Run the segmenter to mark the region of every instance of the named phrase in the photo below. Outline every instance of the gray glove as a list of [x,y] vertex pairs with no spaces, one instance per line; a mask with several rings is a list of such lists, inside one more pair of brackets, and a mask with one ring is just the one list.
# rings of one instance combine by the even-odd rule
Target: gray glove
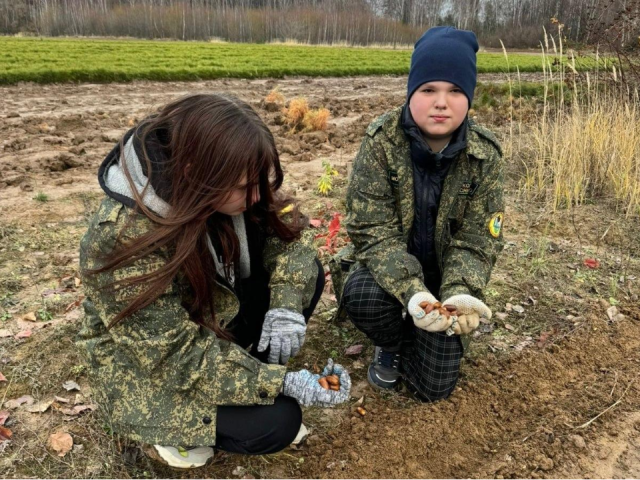
[[340,391],[325,390],[318,382],[320,375],[314,374],[307,370],[286,373],[283,386],[283,394],[294,398],[303,406],[308,406],[331,407],[349,400],[351,385],[351,379],[345,368],[338,364],[334,364],[332,359],[329,359],[325,368],[324,368],[322,376],[333,375],[338,375],[340,380]]
[[272,364],[286,364],[291,356],[295,356],[299,351],[305,341],[306,329],[306,323],[303,315],[292,310],[282,308],[270,309],[266,314],[261,335],[257,350],[261,352],[265,351],[270,343],[270,350],[268,358],[268,362]]

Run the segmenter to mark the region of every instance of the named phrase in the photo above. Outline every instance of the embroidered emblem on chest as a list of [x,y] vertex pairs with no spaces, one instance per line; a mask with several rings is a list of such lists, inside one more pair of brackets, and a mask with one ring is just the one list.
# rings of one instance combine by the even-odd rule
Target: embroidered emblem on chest
[[458,194],[462,196],[468,196],[470,197],[474,195],[477,190],[479,185],[477,183],[473,182],[463,182],[461,186]]

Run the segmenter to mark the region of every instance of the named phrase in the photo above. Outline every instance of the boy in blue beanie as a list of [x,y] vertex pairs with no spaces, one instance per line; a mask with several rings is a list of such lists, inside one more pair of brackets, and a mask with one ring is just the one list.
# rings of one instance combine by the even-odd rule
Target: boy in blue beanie
[[[354,163],[347,194],[347,230],[352,241],[353,252],[341,252],[343,270],[349,271],[344,288],[336,292],[350,318],[375,344],[375,354],[367,374],[370,384],[377,389],[393,389],[402,381],[423,400],[431,401],[448,397],[456,385],[460,362],[472,331],[479,325],[480,318],[490,319],[491,311],[483,301],[483,293],[498,255],[503,247],[503,163],[501,149],[494,135],[467,118],[476,85],[476,55],[478,44],[475,33],[448,27],[436,27],[427,31],[417,42],[412,56],[405,104],[383,115],[370,124]],[[438,301],[456,311],[452,314],[439,307]],[[349,265],[348,258],[351,253],[355,264]]]

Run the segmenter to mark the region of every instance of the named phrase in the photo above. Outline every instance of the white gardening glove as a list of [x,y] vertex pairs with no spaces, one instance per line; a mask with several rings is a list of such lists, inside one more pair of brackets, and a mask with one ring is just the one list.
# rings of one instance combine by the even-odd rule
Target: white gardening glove
[[464,294],[455,295],[446,300],[442,305],[452,305],[456,307],[457,311],[457,319],[447,331],[448,335],[458,334],[457,335],[470,333],[478,327],[480,318],[491,319],[492,313],[490,309],[480,300],[470,295]]
[[453,323],[455,316],[448,316],[443,315],[436,309],[427,314],[420,305],[422,302],[434,303],[438,300],[428,291],[415,293],[410,300],[407,308],[408,312],[412,317],[415,325],[420,328],[429,332],[439,332],[447,330]]
[[314,374],[307,370],[302,370],[295,372],[289,372],[285,374],[283,386],[283,394],[294,398],[303,406],[310,406],[331,407],[347,401],[349,398],[351,386],[351,380],[347,371],[340,364],[334,364],[332,359],[329,359],[327,365],[324,369],[322,376],[333,375],[338,375],[340,382],[340,389],[336,391],[324,389],[319,383],[320,375]]
[[276,308],[270,310],[266,313],[261,335],[257,350],[262,353],[270,344],[270,350],[268,358],[268,362],[272,364],[286,364],[291,356],[295,356],[299,351],[305,341],[306,329],[306,323],[303,315],[292,310],[284,308]]

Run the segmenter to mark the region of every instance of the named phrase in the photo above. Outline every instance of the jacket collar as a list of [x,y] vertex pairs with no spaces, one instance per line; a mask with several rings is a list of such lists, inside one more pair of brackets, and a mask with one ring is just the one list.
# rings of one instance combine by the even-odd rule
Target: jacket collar
[[[467,154],[481,160],[486,160],[490,158],[493,153],[487,146],[487,141],[480,132],[482,129],[472,120],[468,118],[468,125],[466,137],[466,150]],[[402,114],[404,105],[391,111],[381,126],[382,129],[391,143],[397,146],[405,144],[409,141],[404,131],[402,124]]]
[[456,130],[446,147],[440,152],[433,152],[424,137],[419,127],[413,119],[409,106],[405,104],[401,116],[401,122],[402,128],[405,134],[409,139],[411,144],[412,159],[413,163],[422,168],[426,168],[430,169],[435,168],[437,170],[450,163],[466,146],[467,118]]

